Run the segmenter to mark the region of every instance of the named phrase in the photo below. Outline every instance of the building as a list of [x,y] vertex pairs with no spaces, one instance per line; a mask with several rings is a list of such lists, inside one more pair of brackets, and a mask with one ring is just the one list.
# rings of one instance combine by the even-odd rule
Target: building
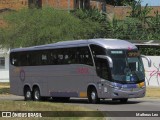
[[8,82],[9,80],[9,50],[5,49],[0,49],[0,82]]
[[17,10],[23,8],[28,7],[28,0],[0,0],[0,10],[4,9]]
[[[52,7],[56,9],[67,10],[72,10],[82,8],[88,9],[89,8],[96,8],[100,10],[101,11],[106,12],[111,20],[115,17],[117,19],[125,19],[129,14],[128,12],[132,9],[128,6],[116,6],[116,5],[113,0],[113,4],[108,2],[107,1],[107,0],[4,0],[0,0],[0,14],[3,10],[17,10],[23,8],[31,8],[35,7],[40,8],[47,6]],[[142,6],[145,6],[148,2],[148,4],[152,9],[149,15],[152,16],[153,16],[156,14],[153,12],[158,11],[160,14],[160,0],[142,0]],[[108,0],[109,1],[111,1],[112,0]],[[108,5],[111,4],[113,5]]]
[[53,7],[58,9],[67,10],[71,10],[79,8],[86,8],[95,7],[103,10],[104,11],[105,11],[106,5],[106,4],[105,0],[0,0],[0,9],[7,9],[5,8],[17,10],[22,8],[29,7],[29,8],[36,7],[40,8],[43,7],[48,6]]

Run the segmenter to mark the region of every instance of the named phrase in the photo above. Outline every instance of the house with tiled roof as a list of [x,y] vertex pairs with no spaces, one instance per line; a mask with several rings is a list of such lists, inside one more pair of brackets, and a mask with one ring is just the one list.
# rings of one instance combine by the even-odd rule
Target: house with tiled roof
[[[116,0],[113,0],[113,3],[111,2],[112,0],[0,0],[0,10],[3,9],[12,9],[17,10],[23,8],[28,8],[36,7],[41,8],[47,6],[52,7],[56,9],[65,10],[72,10],[82,8],[82,9],[95,8],[99,9],[101,11],[105,12],[110,16],[114,17],[118,19],[123,19],[128,15],[128,11],[129,11],[132,9],[128,6],[117,6],[114,1]],[[152,10],[150,14],[150,15],[154,15],[155,10],[156,11],[159,11],[160,14],[160,0],[143,0],[141,4],[143,6],[145,6],[147,3],[151,8],[152,6]]]

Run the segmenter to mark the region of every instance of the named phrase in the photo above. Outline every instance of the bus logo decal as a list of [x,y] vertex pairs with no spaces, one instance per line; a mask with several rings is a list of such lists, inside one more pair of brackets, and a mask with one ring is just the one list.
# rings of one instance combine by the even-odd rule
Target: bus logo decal
[[25,72],[22,68],[20,71],[20,75],[19,76],[21,81],[24,81],[25,79]]
[[78,68],[77,70],[78,74],[89,74],[89,69],[88,68],[82,67],[83,68]]

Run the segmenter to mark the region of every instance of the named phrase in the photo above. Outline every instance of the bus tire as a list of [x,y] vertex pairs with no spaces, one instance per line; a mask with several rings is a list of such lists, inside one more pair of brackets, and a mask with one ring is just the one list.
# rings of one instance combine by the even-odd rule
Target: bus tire
[[33,89],[33,100],[36,101],[40,101],[41,99],[40,91],[38,87],[37,87]]
[[123,103],[127,103],[128,99],[129,98],[123,98],[119,100],[121,101],[119,102]]
[[88,93],[88,99],[89,103],[91,103],[96,104],[100,102],[100,98],[98,98],[98,96],[97,92],[95,88],[93,88],[89,90]]
[[32,93],[29,87],[25,87],[27,88],[24,88],[24,97],[25,101],[29,101],[32,100]]

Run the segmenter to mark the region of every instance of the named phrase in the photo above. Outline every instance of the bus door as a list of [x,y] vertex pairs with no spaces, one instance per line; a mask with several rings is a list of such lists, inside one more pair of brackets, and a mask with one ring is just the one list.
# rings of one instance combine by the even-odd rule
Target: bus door
[[110,94],[109,90],[110,92],[110,86],[109,88],[111,79],[110,69],[107,59],[101,58],[96,58],[95,61],[97,75],[99,80],[97,81],[98,80],[94,81],[99,84],[98,85],[99,94],[102,98],[103,96],[106,97],[108,96],[109,98],[109,92]]

